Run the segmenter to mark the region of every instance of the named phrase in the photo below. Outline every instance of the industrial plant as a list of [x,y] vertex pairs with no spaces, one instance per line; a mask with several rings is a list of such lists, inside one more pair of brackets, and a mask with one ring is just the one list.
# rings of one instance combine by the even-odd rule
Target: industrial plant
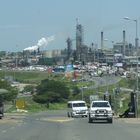
[[70,37],[71,36],[65,38],[67,38],[65,43],[66,47],[65,49],[61,50],[49,50],[45,49],[48,44],[53,41],[55,41],[55,37],[54,35],[46,38],[44,37],[38,40],[36,44],[30,47],[25,48],[22,52],[13,52],[9,53],[2,51],[0,52],[1,54],[1,65],[6,65],[16,67],[16,66],[43,65],[63,65],[71,63],[72,64],[78,63],[84,65],[89,62],[92,63],[99,63],[102,65],[106,65],[120,67],[134,66],[135,67],[138,61],[138,66],[140,63],[140,58],[138,55],[140,51],[138,44],[138,39],[135,40],[135,45],[126,41],[126,33],[124,29],[122,32],[122,39],[120,42],[116,42],[116,43],[112,42],[112,47],[105,46],[104,44],[105,40],[104,37],[104,33],[102,30],[100,33],[100,44],[93,42],[89,43],[92,44],[89,46],[84,43],[84,27],[76,20],[75,32],[75,36],[74,38]]
[[[85,44],[84,43],[84,30],[82,25],[77,22],[76,27],[76,35],[75,39],[70,39],[72,38],[68,37],[66,43],[67,41],[67,62],[73,62],[77,61],[83,63],[81,64],[85,64],[88,62],[93,62],[93,63],[97,62],[104,65],[109,65],[119,67],[130,66],[136,66],[137,56],[138,58],[138,63],[139,61],[139,56],[136,55],[140,53],[139,52],[138,40],[136,40],[137,45],[135,44],[134,46],[132,43],[128,43],[126,40],[126,33],[124,29],[122,32],[122,40],[119,42],[115,42],[117,43],[112,42],[112,47],[110,48],[104,45],[105,40],[104,37],[104,33],[105,32],[101,31],[101,43],[102,44],[98,45],[97,44],[93,42],[92,41],[90,46],[88,46]],[[75,50],[72,48],[76,48]],[[75,44],[73,43],[74,41],[75,43]],[[75,47],[73,46],[74,44],[75,46]]]

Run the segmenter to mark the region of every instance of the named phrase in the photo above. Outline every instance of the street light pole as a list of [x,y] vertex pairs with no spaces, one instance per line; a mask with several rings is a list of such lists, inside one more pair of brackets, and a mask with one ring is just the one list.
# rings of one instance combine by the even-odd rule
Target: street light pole
[[131,19],[128,17],[123,18],[126,20],[134,21],[135,22],[136,30],[135,46],[136,52],[136,91],[135,104],[135,111],[136,115],[135,113],[136,117],[138,117],[138,99],[139,89],[138,82],[139,84],[138,73],[138,34],[137,36],[138,28],[138,20],[136,19]]
[[136,117],[138,117],[138,100],[139,88],[138,83],[139,83],[138,79],[139,81],[138,76],[138,38],[137,33],[138,29],[137,25],[138,21],[136,20],[133,21],[136,23],[136,37],[135,42],[136,50],[137,64],[136,72],[137,71],[136,81],[137,79],[136,84],[136,106],[135,104],[136,108]]

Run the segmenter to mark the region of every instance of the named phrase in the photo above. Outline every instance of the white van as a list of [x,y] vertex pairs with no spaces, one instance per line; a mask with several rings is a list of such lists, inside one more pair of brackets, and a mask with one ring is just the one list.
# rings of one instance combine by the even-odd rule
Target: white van
[[75,117],[79,116],[86,117],[88,116],[88,108],[85,101],[77,100],[79,101],[69,101],[67,104],[67,116],[70,117]]

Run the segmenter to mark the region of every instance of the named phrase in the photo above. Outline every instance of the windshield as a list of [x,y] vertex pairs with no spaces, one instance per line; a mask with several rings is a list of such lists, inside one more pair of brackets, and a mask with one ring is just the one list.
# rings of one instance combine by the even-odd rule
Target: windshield
[[86,106],[85,103],[75,103],[74,102],[73,107],[85,107]]
[[92,106],[93,107],[110,107],[109,103],[107,102],[94,102]]

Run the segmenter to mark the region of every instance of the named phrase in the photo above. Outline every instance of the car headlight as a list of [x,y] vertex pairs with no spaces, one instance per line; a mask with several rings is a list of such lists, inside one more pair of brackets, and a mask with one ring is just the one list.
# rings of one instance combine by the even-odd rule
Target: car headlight
[[91,114],[95,114],[95,111],[93,110],[90,111]]
[[110,110],[107,112],[110,114],[112,114],[112,111]]

